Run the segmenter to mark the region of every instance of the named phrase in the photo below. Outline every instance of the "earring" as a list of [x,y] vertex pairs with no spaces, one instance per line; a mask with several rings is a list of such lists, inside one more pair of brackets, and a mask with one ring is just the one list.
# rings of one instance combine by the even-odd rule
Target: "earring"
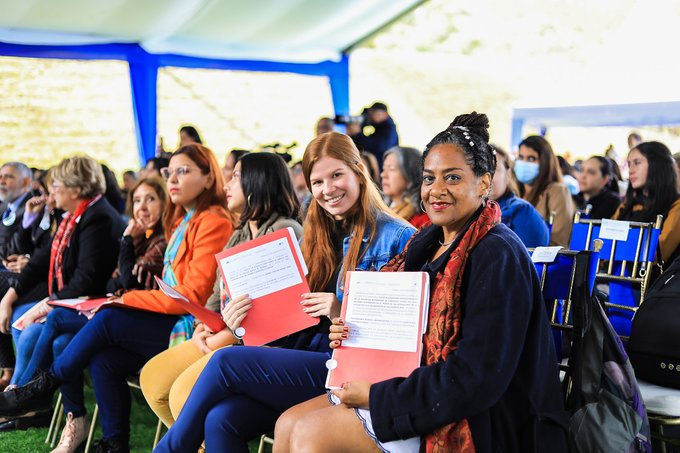
[[421,199],[419,204],[422,211],[424,212],[426,211],[423,203],[422,199]]
[[250,204],[252,195],[252,193],[248,195],[247,200],[247,204]]

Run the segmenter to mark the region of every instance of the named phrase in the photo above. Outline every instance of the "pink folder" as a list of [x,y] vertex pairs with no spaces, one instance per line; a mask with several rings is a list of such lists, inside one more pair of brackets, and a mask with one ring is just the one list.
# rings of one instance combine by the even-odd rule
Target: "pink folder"
[[284,285],[275,291],[259,295],[248,294],[253,298],[253,304],[240,326],[244,329],[243,342],[247,345],[263,345],[317,324],[320,319],[309,316],[302,311],[303,307],[300,303],[302,294],[310,292],[305,276],[307,270],[292,229],[285,228],[238,245],[215,255],[219,265],[227,294],[232,299],[243,294],[233,294],[234,286],[226,276],[230,272],[225,272],[231,260],[245,257],[239,254],[256,252],[256,248],[276,245],[282,247],[287,252],[286,256],[294,261],[297,274],[295,279],[296,283],[289,286]]
[[[415,339],[417,346],[416,351],[411,352],[351,347],[343,345],[333,350],[332,358],[326,363],[329,370],[326,382],[326,388],[341,388],[344,383],[350,381],[367,381],[373,383],[396,377],[407,377],[412,371],[420,366],[422,351],[422,337],[425,328],[429,303],[429,279],[427,273],[419,272],[422,276],[422,289],[420,297],[420,301],[417,338]],[[350,281],[352,275],[358,272],[347,272],[346,279],[344,300],[341,312],[341,318],[346,320],[347,312],[350,302],[349,295],[352,290]]]

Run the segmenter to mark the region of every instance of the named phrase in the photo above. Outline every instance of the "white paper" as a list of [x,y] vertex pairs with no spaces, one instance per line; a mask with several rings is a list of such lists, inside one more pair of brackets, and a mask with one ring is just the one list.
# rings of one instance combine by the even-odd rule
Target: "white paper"
[[599,234],[599,239],[607,239],[621,241],[625,242],[627,240],[630,227],[629,222],[620,220],[602,219]]
[[549,247],[536,247],[533,252],[531,258],[533,263],[550,263],[554,262],[559,251],[559,250],[563,248],[562,246],[551,246]]
[[190,302],[188,298],[178,292],[171,286],[166,283],[160,278],[157,276],[154,277],[161,291],[168,296],[174,299],[180,299],[185,301]]
[[[369,272],[350,272],[349,293],[345,295],[347,306],[344,323],[351,328],[349,338],[343,341],[343,346],[393,351],[416,352],[420,339],[418,335],[419,328],[420,302],[423,289],[423,274],[419,272],[395,272],[391,273]],[[429,288],[425,288],[425,293],[429,295]]]
[[300,275],[287,239],[282,238],[236,254],[220,260],[220,266],[227,283],[232,298],[246,294],[252,299],[276,292],[301,283],[302,279]]

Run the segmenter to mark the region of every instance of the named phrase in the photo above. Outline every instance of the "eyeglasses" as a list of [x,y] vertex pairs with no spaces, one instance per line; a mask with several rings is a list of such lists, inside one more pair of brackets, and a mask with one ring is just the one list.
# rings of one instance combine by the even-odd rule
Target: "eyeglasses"
[[63,183],[56,182],[52,182],[50,185],[51,192],[57,192],[64,188],[65,187]]
[[168,180],[174,174],[176,174],[178,178],[181,178],[192,172],[191,166],[183,165],[176,168],[165,167],[160,169],[160,173],[164,180]]

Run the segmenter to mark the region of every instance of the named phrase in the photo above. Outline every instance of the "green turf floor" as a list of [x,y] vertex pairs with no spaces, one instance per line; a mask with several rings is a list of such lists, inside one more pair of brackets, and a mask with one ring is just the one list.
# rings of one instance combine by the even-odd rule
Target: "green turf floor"
[[[130,445],[132,453],[151,452],[155,432],[158,420],[148,406],[139,392],[132,390],[133,398],[131,418],[131,434]],[[0,453],[25,453],[50,452],[50,446],[44,443],[48,428],[32,428],[25,431],[4,432],[0,433]],[[91,416],[94,405],[94,397],[92,388],[86,387],[85,396],[89,416]],[[249,444],[251,452],[256,452],[259,442],[253,441]],[[101,438],[101,429],[98,424],[95,434],[95,439]]]

